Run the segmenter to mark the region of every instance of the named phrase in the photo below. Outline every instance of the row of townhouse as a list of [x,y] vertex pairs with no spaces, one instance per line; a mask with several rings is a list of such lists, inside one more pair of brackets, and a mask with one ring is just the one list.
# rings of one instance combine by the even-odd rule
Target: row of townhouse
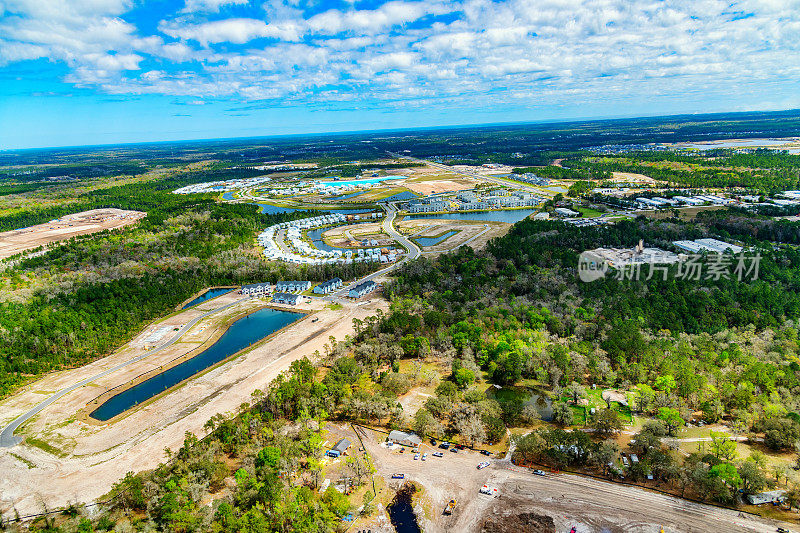
[[349,293],[349,297],[356,299],[360,298],[376,290],[378,285],[372,281],[366,281],[350,289]]
[[292,305],[296,305],[299,301],[301,297],[300,295],[280,292],[276,292],[273,296],[272,302],[276,303]]
[[342,280],[340,278],[336,277],[320,284],[315,287],[313,291],[316,294],[328,294],[334,291],[339,288],[342,284]]
[[311,281],[300,281],[290,280],[288,281],[281,281],[277,282],[275,287],[275,291],[280,292],[289,293],[302,292],[311,289]]
[[258,283],[246,285],[242,286],[239,292],[244,295],[264,295],[269,294],[273,291],[270,283],[267,282],[263,283]]

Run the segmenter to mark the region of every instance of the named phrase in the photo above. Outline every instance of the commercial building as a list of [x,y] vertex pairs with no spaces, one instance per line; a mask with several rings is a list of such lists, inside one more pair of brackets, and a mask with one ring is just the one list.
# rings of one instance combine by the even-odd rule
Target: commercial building
[[553,210],[557,216],[564,217],[575,217],[580,215],[580,213],[568,208],[558,207]]
[[726,242],[711,238],[704,238],[692,241],[682,240],[673,242],[673,245],[683,251],[696,254],[702,252],[723,253],[729,250],[734,254],[738,254],[742,252],[743,248]]
[[421,438],[419,436],[412,432],[409,433],[397,430],[392,430],[389,434],[387,438],[387,442],[392,443],[400,444],[406,446],[410,446],[414,447],[418,446],[421,442]]
[[341,455],[345,455],[347,450],[351,445],[350,440],[343,438],[336,443],[327,453],[328,456],[335,457],[340,457]]

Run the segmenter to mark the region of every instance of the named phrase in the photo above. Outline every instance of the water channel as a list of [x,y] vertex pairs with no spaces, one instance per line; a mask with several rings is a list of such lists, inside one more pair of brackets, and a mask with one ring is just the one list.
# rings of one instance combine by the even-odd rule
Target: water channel
[[520,221],[532,214],[539,211],[536,209],[516,209],[512,210],[503,210],[475,212],[436,214],[412,214],[405,217],[407,219],[437,219],[460,220],[491,221],[510,223],[512,224]]
[[303,315],[299,313],[264,308],[236,320],[216,342],[199,354],[108,399],[90,414],[91,417],[101,421],[106,421],[134,406],[149,399],[188,378],[212,366],[276,331],[300,319]]
[[434,246],[444,241],[459,232],[457,231],[453,230],[445,233],[439,236],[433,237],[415,237],[413,240],[419,245],[423,247]]
[[192,300],[182,307],[182,309],[187,309],[201,303],[215,298],[233,290],[234,289],[230,288],[213,288],[209,289],[205,292]]

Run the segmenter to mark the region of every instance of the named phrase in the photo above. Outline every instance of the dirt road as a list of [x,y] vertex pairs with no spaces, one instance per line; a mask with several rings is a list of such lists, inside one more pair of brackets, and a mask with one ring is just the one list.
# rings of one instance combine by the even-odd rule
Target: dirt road
[[[421,524],[427,533],[448,532],[480,532],[485,519],[495,517],[494,524],[514,523],[513,517],[526,513],[553,518],[556,532],[567,532],[574,526],[578,533],[600,532],[623,533],[658,533],[663,526],[665,533],[754,532],[774,532],[780,523],[648,491],[632,487],[566,474],[535,476],[529,470],[492,459],[489,467],[478,471],[477,464],[487,458],[473,451],[463,451],[456,454],[445,452],[443,458],[432,457],[433,446],[423,445],[421,452],[429,452],[427,461],[415,460],[409,450],[402,454],[380,445],[386,435],[367,430],[366,448],[373,457],[378,475],[385,478],[390,487],[397,489],[401,482],[390,480],[393,473],[404,473],[407,480],[416,481],[424,487],[423,502],[417,506]],[[459,504],[451,517],[442,514],[446,501],[456,498]],[[498,489],[500,496],[488,496],[477,492],[484,484]]]
[[[102,495],[127,472],[152,468],[164,459],[164,448],[177,450],[182,444],[186,430],[202,436],[204,423],[214,414],[235,411],[257,388],[261,390],[293,361],[304,356],[312,357],[316,349],[322,353],[331,335],[340,340],[352,332],[352,318],[365,319],[387,304],[381,300],[353,303],[343,302],[344,308],[335,311],[324,306],[327,302],[316,299],[302,307],[315,312],[316,322],[301,320],[255,349],[192,379],[155,401],[133,409],[118,421],[105,424],[88,424],[76,417],[98,394],[160,364],[165,357],[175,357],[165,350],[141,361],[66,394],[27,422],[20,430],[27,440],[25,444],[0,450],[0,511],[7,513],[14,507],[22,514],[40,512],[43,501],[50,509],[74,502],[89,502]],[[222,304],[226,298],[237,298],[232,294],[203,304],[154,324],[116,353],[83,367],[53,374],[41,379],[0,403],[0,424],[4,425],[54,392],[129,359],[149,344],[148,340],[167,325],[169,330],[186,323],[196,314]],[[192,350],[211,336],[220,319],[216,316],[199,322],[172,350]]]

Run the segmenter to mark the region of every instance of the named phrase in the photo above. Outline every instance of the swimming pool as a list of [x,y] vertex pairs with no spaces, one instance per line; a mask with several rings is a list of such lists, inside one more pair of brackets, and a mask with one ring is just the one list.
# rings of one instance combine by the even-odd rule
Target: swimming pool
[[392,180],[406,179],[408,176],[383,176],[385,177],[367,178],[357,180],[341,181],[319,182],[321,186],[330,187],[351,186],[355,186],[375,183]]

